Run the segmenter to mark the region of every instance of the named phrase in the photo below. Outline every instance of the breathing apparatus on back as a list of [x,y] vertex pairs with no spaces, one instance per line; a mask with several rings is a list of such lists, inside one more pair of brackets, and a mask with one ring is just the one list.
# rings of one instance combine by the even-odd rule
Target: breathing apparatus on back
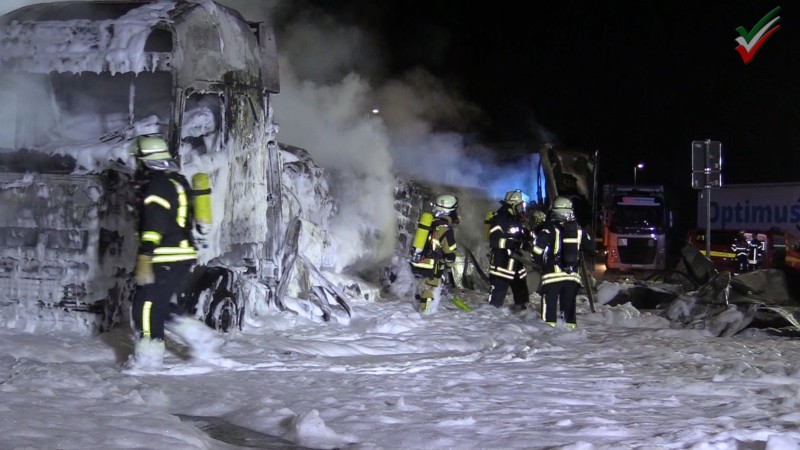
[[[150,135],[137,138],[130,148],[130,152],[141,164],[139,168],[145,170],[137,170],[137,192],[148,180],[148,171],[180,172],[177,162],[169,151],[168,143],[162,137]],[[192,177],[191,184],[193,196],[193,207],[196,230],[201,236],[208,233],[212,224],[211,193],[211,187],[208,173],[197,173]],[[141,204],[140,199],[137,199],[137,206]]]
[[432,210],[423,212],[418,222],[412,245],[411,254],[411,261],[418,261],[424,257],[424,253],[427,249],[432,225],[435,219],[451,216],[453,223],[459,223],[457,212],[458,200],[455,196],[448,194],[444,194],[436,198],[432,205]]
[[194,204],[194,212],[196,224],[196,229],[202,236],[208,233],[212,224],[211,188],[209,177],[207,173],[200,172],[193,175],[192,180],[192,184]]

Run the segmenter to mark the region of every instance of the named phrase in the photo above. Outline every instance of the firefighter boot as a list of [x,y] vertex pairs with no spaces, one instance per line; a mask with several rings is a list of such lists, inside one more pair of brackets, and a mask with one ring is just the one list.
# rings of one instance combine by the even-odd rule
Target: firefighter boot
[[134,354],[129,360],[128,366],[133,369],[142,370],[157,370],[162,368],[165,349],[165,345],[164,341],[160,339],[141,338],[135,343]]
[[421,298],[420,301],[420,305],[419,310],[420,314],[425,315],[430,315],[432,311],[432,306],[433,300],[429,298]]
[[204,323],[191,317],[179,316],[167,323],[168,329],[177,335],[189,348],[192,357],[201,360],[208,360],[220,357],[219,351],[223,343],[223,341],[218,334]]

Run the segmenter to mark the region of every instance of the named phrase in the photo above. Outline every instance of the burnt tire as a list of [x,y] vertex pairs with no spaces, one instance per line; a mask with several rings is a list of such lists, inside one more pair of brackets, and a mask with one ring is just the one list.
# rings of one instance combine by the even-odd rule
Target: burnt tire
[[215,295],[205,317],[205,323],[213,329],[225,332],[238,328],[241,329],[244,308],[239,306],[234,295],[228,292],[220,291],[215,293]]
[[241,328],[244,309],[239,304],[238,297],[233,289],[233,275],[231,271],[218,267],[197,267],[193,275],[192,289],[189,291],[183,306],[186,311],[204,322],[210,327],[220,331],[227,332],[237,328]]

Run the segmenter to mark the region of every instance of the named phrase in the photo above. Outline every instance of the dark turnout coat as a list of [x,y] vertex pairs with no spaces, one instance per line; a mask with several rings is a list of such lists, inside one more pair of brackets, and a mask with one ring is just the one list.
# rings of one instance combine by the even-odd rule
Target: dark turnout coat
[[154,264],[171,263],[196,259],[197,253],[192,233],[192,229],[194,222],[192,202],[192,191],[186,178],[178,172],[160,171],[150,171],[148,180],[143,187],[139,231],[140,244],[139,253],[151,256]]
[[527,274],[527,270],[524,265],[522,250],[530,250],[533,239],[533,234],[523,218],[513,213],[511,207],[504,204],[496,213],[490,222],[489,242],[490,246],[490,259],[489,274],[506,279],[515,279],[524,278]]
[[548,220],[542,224],[541,228],[537,233],[532,252],[534,260],[542,267],[542,286],[559,281],[573,281],[581,285],[581,279],[578,270],[581,256],[581,252],[592,252],[596,249],[594,240],[576,221],[560,222]]

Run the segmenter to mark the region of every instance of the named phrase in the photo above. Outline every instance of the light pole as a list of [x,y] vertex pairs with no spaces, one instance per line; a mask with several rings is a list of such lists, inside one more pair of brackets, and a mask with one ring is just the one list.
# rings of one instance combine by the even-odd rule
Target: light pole
[[637,174],[638,170],[640,170],[644,168],[644,163],[638,163],[638,164],[634,166],[634,185],[638,184],[637,183]]

